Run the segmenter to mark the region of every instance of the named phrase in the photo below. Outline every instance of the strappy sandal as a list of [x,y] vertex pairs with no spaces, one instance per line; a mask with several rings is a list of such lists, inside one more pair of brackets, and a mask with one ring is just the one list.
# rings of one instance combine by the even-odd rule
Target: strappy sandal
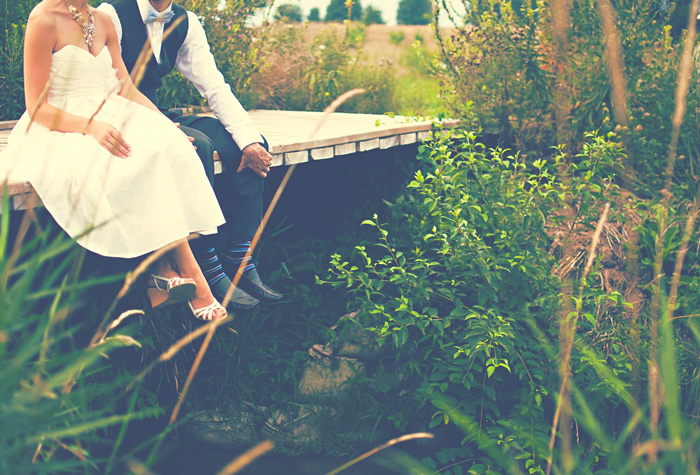
[[224,307],[215,299],[209,306],[195,309],[192,304],[188,299],[188,304],[192,312],[197,319],[204,321],[212,321],[216,319],[214,317],[218,309],[224,311],[224,316],[215,320],[218,320],[224,318],[228,315]]
[[148,290],[154,290],[162,292],[167,292],[167,298],[162,302],[152,308],[160,308],[174,304],[188,301],[195,295],[196,289],[196,284],[194,280],[189,278],[184,278],[178,277],[168,278],[156,275],[151,275],[152,284],[147,287]]

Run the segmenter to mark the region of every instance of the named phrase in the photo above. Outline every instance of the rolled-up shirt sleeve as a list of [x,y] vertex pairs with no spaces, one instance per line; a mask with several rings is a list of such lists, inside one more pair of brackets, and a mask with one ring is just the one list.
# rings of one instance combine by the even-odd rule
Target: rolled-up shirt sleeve
[[252,143],[263,143],[263,139],[254,127],[248,114],[233,93],[230,87],[217,67],[209,46],[204,29],[196,15],[192,12],[188,12],[189,27],[186,39],[179,51],[176,60],[176,65],[185,77],[193,83],[201,95],[206,98],[212,111],[231,135],[241,150]]

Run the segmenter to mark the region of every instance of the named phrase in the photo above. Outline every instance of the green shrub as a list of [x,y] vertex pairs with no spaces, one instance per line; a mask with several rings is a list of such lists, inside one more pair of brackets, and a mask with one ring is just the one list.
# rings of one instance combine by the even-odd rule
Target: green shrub
[[404,41],[405,37],[405,33],[402,31],[391,31],[390,34],[390,38],[391,44],[395,45],[399,45]]
[[[417,172],[406,193],[390,206],[386,224],[375,217],[362,223],[376,229],[377,240],[357,247],[351,259],[334,254],[326,283],[348,291],[348,308],[361,310],[356,321],[377,336],[382,345],[394,347],[400,371],[410,374],[415,402],[391,408],[391,419],[399,430],[433,428],[448,437],[449,431],[440,431],[457,413],[476,423],[459,445],[444,439],[436,460],[426,462],[430,468],[447,470],[458,459],[472,460],[462,468],[471,473],[489,473],[508,459],[531,473],[544,473],[549,455],[548,441],[559,382],[558,366],[551,363],[557,354],[558,326],[552,324],[562,299],[560,283],[551,270],[557,264],[551,250],[550,228],[570,200],[584,229],[594,225],[602,201],[615,197],[614,171],[622,150],[604,137],[591,136],[578,157],[571,184],[562,183],[550,170],[559,167],[560,154],[550,161],[539,159],[526,166],[518,156],[498,149],[487,152],[472,133],[439,133],[434,142],[423,146],[424,170]],[[620,404],[615,392],[596,376],[594,361],[608,366],[619,379],[629,379],[630,355],[618,352],[606,353],[598,338],[610,329],[591,327],[586,315],[578,333],[581,343],[571,358],[576,361],[574,379],[598,414],[607,414]],[[579,311],[588,316],[604,310],[611,319],[620,318],[625,307],[619,293],[590,288],[583,284]],[[605,448],[585,447],[587,463],[606,454]],[[624,344],[629,336],[626,329],[615,329],[614,344]],[[617,431],[619,420],[613,417],[601,422],[610,431]],[[504,457],[500,457],[488,451],[490,446]]]
[[[246,24],[254,13],[267,5],[266,0],[227,0],[223,9],[219,8],[220,2],[216,0],[187,0],[182,5],[197,14],[202,22],[217,65],[236,96],[245,108],[249,108],[255,104],[257,97],[251,90],[251,78],[261,69],[263,61],[260,55],[260,47],[267,33],[267,27],[251,28]],[[164,108],[198,106],[205,106],[206,102],[199,94],[191,83],[176,70],[164,79],[163,86],[158,92],[159,106]]]
[[286,4],[278,5],[276,16],[275,14],[275,19],[290,22],[301,22],[303,19],[303,14],[300,6],[288,3]]
[[23,82],[23,48],[24,30],[28,16],[32,9],[38,3],[38,0],[21,0],[13,2],[5,2],[4,6],[0,8],[3,14],[3,21],[0,25],[0,120],[17,120],[25,109]]
[[267,59],[266,64],[250,83],[258,98],[256,107],[270,109],[321,111],[341,94],[354,88],[363,88],[368,92],[350,100],[342,106],[341,110],[348,112],[381,114],[396,109],[396,82],[393,69],[390,65],[368,66],[360,65],[359,60],[365,36],[364,26],[357,24],[348,24],[342,28],[331,26],[316,37],[310,44],[305,41],[302,30],[285,26],[273,28],[262,53]]
[[[444,95],[454,114],[486,129],[502,131],[504,144],[515,144],[523,153],[538,156],[547,151],[542,145],[556,142],[554,85],[557,80],[556,46],[551,34],[551,13],[526,2],[511,2],[506,0],[469,3],[465,25],[457,25],[457,33],[448,38],[439,34],[445,65],[442,77],[445,82]],[[670,136],[681,40],[671,35],[670,18],[673,8],[664,8],[657,2],[632,0],[615,5],[617,25],[622,41],[630,126],[625,130],[611,118],[612,102],[597,3],[574,2],[571,12],[569,42],[564,80],[570,92],[570,103],[564,105],[570,112],[567,122],[572,132],[572,150],[579,150],[587,131],[616,132],[629,152],[629,163],[637,176],[638,193],[657,190],[666,165],[666,149]],[[698,111],[697,73],[695,69],[691,82],[686,118],[682,129],[679,154],[683,156],[676,169],[678,191],[687,198],[693,197],[692,171],[700,162],[700,149],[694,137]]]

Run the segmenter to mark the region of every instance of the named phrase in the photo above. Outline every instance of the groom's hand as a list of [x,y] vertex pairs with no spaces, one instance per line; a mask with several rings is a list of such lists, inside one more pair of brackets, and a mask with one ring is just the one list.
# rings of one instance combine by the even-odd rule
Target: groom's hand
[[265,178],[269,172],[272,159],[272,157],[260,143],[252,143],[243,149],[241,162],[237,170],[237,173],[242,171],[243,169],[248,168],[261,177]]

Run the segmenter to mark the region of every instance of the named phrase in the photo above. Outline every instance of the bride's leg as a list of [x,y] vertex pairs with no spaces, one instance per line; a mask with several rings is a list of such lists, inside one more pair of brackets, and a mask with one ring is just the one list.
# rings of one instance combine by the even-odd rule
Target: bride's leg
[[[173,260],[181,277],[193,279],[196,283],[197,289],[195,296],[191,301],[193,308],[198,309],[206,307],[213,303],[215,299],[202,272],[193,255],[188,243],[185,241],[172,250],[172,254]],[[227,314],[224,308],[220,308],[216,313],[213,319],[217,319],[224,318]]]

